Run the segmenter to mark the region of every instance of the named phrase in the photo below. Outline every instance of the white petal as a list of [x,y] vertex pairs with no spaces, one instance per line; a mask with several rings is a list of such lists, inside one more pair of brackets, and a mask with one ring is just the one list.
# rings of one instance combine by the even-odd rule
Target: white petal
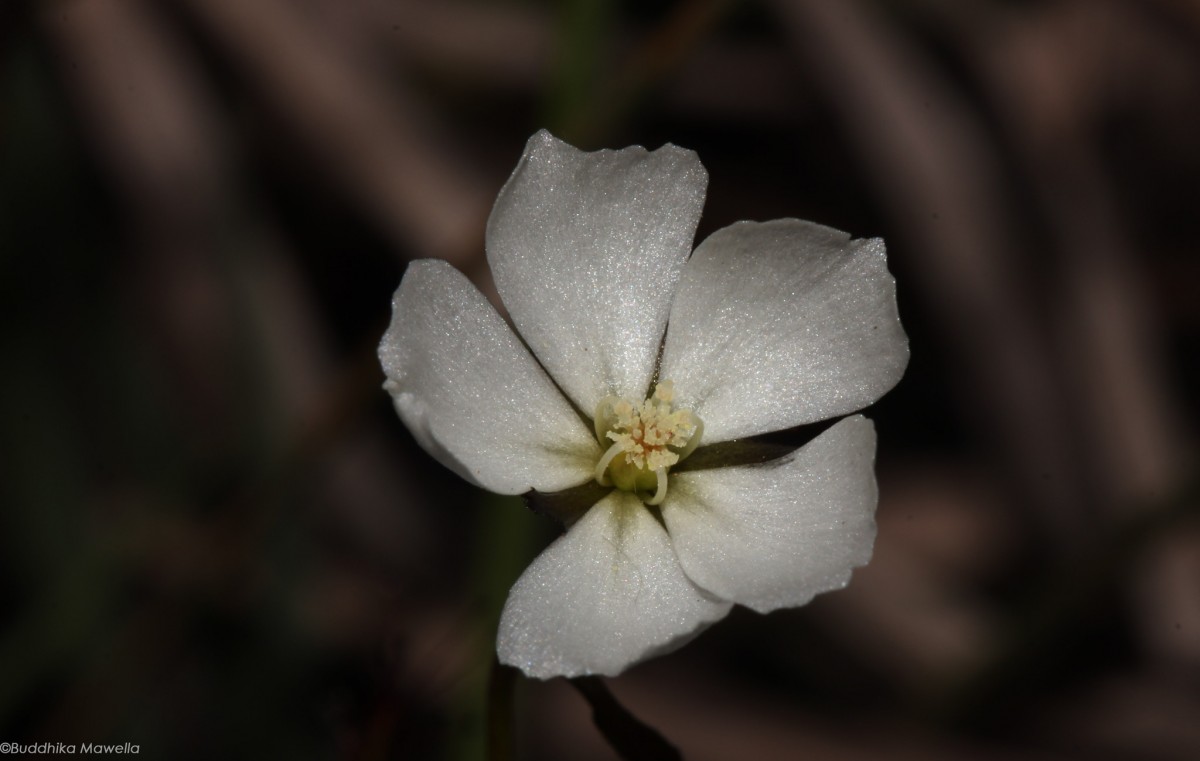
[[872,422],[858,415],[842,420],[801,449],[784,458],[761,465],[695,471],[672,475],[670,490],[661,510],[679,560],[692,581],[714,594],[762,612],[806,603],[816,594],[846,585],[853,568],[865,564],[871,556],[875,534],[874,513],[878,497],[873,471],[875,437]]
[[394,297],[392,322],[378,349],[388,381],[384,387],[391,393],[400,416],[425,449],[461,475],[491,491],[512,494],[535,489],[551,492],[587,481],[601,453],[591,431],[488,302],[466,278],[445,261],[423,260],[411,263]]
[[537,557],[512,588],[499,624],[498,651],[500,660],[538,678],[592,674],[615,675],[632,664],[675,648],[727,613],[731,604],[711,599],[684,576],[665,531],[636,497],[616,490],[590,510],[562,536]]
[[640,147],[584,153],[542,131],[530,138],[523,157],[497,199],[487,227],[487,251],[497,288],[519,332],[542,363],[581,410],[590,416],[603,396],[639,397],[646,394],[680,272],[690,252],[708,177],[694,153],[669,144],[651,153]]
[[678,406],[690,408],[703,419],[705,444],[778,430],[853,412],[876,400],[900,379],[908,359],[907,341],[896,310],[894,280],[887,269],[883,240],[850,240],[845,233],[799,220],[779,220],[763,223],[741,222],[715,232],[699,246],[686,267],[670,317],[661,377],[674,381]]

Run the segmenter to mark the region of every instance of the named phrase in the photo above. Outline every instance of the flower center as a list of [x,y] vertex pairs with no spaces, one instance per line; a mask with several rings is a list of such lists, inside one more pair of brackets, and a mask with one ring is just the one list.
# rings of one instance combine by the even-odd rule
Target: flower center
[[670,380],[657,384],[651,397],[639,403],[612,396],[603,398],[597,407],[594,424],[597,437],[603,445],[612,442],[596,465],[594,478],[603,486],[613,485],[622,490],[638,493],[649,505],[660,505],[667,493],[667,470],[694,451],[699,442],[703,424],[691,410],[673,408],[674,390]]

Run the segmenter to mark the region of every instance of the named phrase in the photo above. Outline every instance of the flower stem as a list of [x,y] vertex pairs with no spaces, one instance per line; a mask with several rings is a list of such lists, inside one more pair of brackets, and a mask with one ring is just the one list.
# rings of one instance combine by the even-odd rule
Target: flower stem
[[588,702],[593,711],[593,722],[618,755],[626,761],[682,761],[683,757],[679,750],[658,732],[638,719],[619,703],[599,677],[589,676],[569,680]]

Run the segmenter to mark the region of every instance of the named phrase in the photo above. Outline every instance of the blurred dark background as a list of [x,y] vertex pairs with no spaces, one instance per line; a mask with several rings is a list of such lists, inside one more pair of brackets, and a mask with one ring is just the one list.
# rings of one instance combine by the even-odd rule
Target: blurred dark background
[[[497,612],[514,577],[556,530],[519,502],[472,490],[424,456],[391,410],[374,353],[407,260],[446,257],[491,295],[481,233],[493,198],[538,127],[586,148],[673,143],[697,150],[712,179],[699,238],[735,220],[795,216],[887,240],[913,359],[902,383],[869,413],[879,426],[880,528],[874,560],[843,590],[766,618],[740,610],[689,646],[609,682],[616,696],[695,759],[1200,759],[1200,537],[1196,458],[1200,261],[1200,4],[1186,0],[798,0],[651,2],[476,0],[3,0],[0,24],[0,741],[138,743],[143,758],[471,759],[483,754],[484,698]],[[519,758],[612,759],[579,695],[561,680],[517,684]]]

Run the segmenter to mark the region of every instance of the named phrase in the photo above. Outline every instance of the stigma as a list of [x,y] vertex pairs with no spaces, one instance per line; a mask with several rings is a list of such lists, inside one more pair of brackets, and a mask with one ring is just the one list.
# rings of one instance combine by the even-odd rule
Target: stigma
[[638,494],[649,505],[659,505],[666,498],[669,469],[690,454],[698,445],[703,426],[700,420],[690,409],[675,409],[673,384],[668,380],[657,384],[651,397],[640,402],[633,402],[613,396],[603,398],[597,407],[594,423],[597,439],[608,446],[595,468],[595,478],[598,483]]

